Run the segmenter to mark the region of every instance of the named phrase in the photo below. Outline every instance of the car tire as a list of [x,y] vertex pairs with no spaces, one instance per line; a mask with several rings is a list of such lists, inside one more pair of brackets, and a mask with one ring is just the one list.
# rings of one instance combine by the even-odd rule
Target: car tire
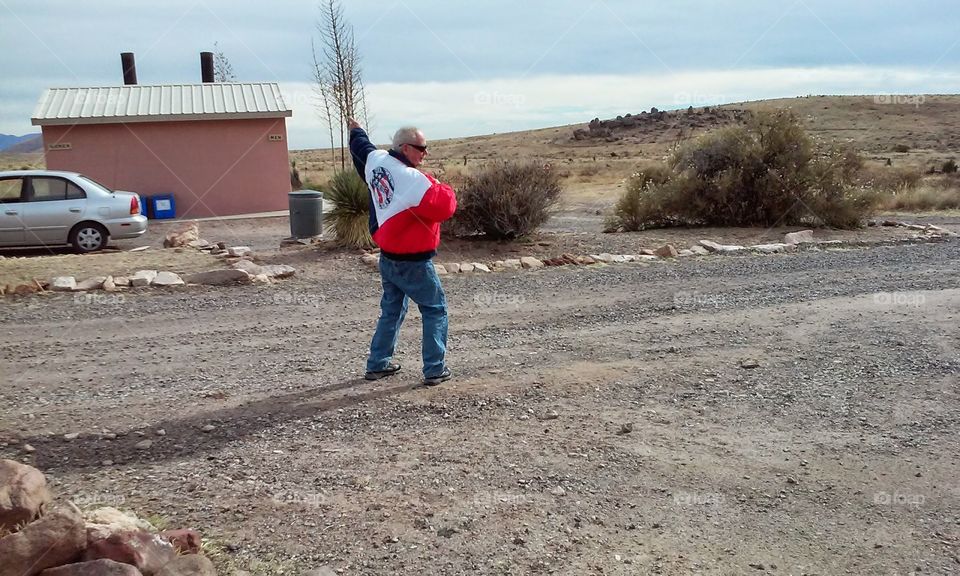
[[106,247],[108,240],[108,231],[101,225],[94,222],[84,222],[75,226],[71,231],[69,237],[69,242],[77,253],[87,253],[96,251]]

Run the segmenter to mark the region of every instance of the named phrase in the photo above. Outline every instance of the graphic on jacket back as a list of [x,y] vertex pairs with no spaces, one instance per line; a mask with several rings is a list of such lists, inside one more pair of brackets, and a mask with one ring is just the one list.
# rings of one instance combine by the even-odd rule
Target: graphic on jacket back
[[369,153],[365,162],[365,180],[370,192],[377,225],[381,226],[392,217],[410,208],[419,206],[426,192],[432,185],[431,181],[417,169],[408,166],[385,151],[375,150]]
[[374,192],[378,207],[382,209],[387,207],[393,199],[395,186],[393,179],[389,171],[385,168],[381,166],[375,168],[372,172],[372,178],[369,184],[370,189]]

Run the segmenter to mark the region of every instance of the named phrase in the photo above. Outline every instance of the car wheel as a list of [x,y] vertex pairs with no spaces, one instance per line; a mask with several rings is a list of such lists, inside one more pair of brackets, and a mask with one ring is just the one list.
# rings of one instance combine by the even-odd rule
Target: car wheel
[[106,246],[108,239],[108,235],[107,231],[102,225],[91,222],[86,222],[78,225],[72,230],[69,239],[75,250],[80,253],[86,253],[99,250]]

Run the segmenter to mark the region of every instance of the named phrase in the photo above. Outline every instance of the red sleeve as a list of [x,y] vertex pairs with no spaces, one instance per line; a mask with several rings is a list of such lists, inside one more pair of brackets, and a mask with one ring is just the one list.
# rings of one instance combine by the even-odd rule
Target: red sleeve
[[453,188],[449,185],[438,181],[428,175],[432,185],[425,193],[423,198],[418,206],[410,209],[415,215],[421,218],[435,222],[442,222],[452,217],[457,207],[457,201]]

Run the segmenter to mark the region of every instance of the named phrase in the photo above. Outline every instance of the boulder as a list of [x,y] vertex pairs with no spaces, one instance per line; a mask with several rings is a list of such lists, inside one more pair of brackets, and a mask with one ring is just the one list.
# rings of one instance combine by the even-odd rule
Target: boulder
[[50,289],[56,291],[73,291],[77,289],[77,284],[75,278],[71,276],[59,276],[51,279],[50,282]]
[[0,534],[15,531],[21,525],[26,524],[40,517],[52,498],[47,486],[45,477],[38,469],[12,460],[0,460]]
[[233,268],[247,272],[251,277],[265,273],[264,267],[249,260],[242,259],[235,262],[231,265]]
[[126,513],[112,507],[104,507],[85,512],[84,517],[88,539],[92,533],[99,538],[104,538],[114,533],[126,531],[153,530],[152,524],[139,518],[131,513]]
[[154,286],[181,286],[185,284],[181,277],[173,272],[165,271],[159,272],[151,283]]
[[199,555],[183,555],[176,558],[164,567],[156,576],[217,576],[216,571],[212,563],[207,557]]
[[102,288],[105,281],[106,281],[107,277],[101,276],[97,276],[85,280],[81,282],[77,283],[75,290],[82,291],[96,290]]
[[253,283],[271,284],[271,279],[268,275],[264,273],[265,274],[259,274],[250,277]]
[[234,257],[241,257],[246,256],[252,253],[252,248],[245,246],[236,246],[227,248],[227,255]]
[[49,568],[60,566],[73,562],[80,556],[86,545],[86,536],[82,519],[76,511],[64,509],[52,512],[29,524],[18,532],[0,539],[0,576],[34,576]]
[[434,267],[436,274],[441,275],[447,275],[448,273],[444,265],[440,264],[434,264]]
[[676,258],[679,254],[677,250],[672,244],[667,244],[654,251],[654,255],[663,258]]
[[814,242],[813,234],[813,230],[805,230],[801,231],[784,234],[784,242],[787,244],[791,244],[810,243]]
[[492,270],[486,265],[482,263],[472,263],[473,266],[475,271],[488,273]]
[[379,254],[366,254],[361,257],[362,263],[369,266],[373,267],[377,267],[379,263]]
[[196,531],[188,529],[180,529],[176,530],[169,530],[160,532],[161,537],[172,544],[179,554],[199,554],[201,549],[202,541],[201,535]]
[[131,283],[130,277],[124,276],[116,276],[112,278],[114,283],[117,287],[129,287]]
[[189,284],[195,284],[219,286],[237,284],[248,284],[252,281],[249,273],[241,269],[221,269],[196,273],[187,276],[182,279]]
[[156,270],[138,270],[130,279],[130,287],[140,287],[149,286],[154,280],[158,274]]
[[164,248],[171,248],[189,246],[191,242],[199,240],[199,224],[196,222],[183,222],[172,229],[165,235],[164,244]]
[[698,245],[693,245],[689,250],[695,255],[705,255],[709,254],[709,250],[708,250],[702,246]]
[[639,251],[639,255],[652,256],[656,255],[655,254],[654,250],[648,249],[642,249]]
[[113,292],[117,290],[117,287],[112,276],[107,276],[102,285],[102,289],[108,292]]
[[108,559],[102,559],[93,561],[69,564],[62,566],[45,570],[39,576],[142,576],[142,573],[133,566],[123,563],[116,562]]
[[525,269],[539,269],[544,267],[544,263],[538,259],[530,256],[521,257],[520,261],[521,267]]
[[159,535],[140,530],[136,531],[123,531],[115,532],[103,537],[101,533],[87,530],[87,546],[81,558],[85,561],[107,559],[135,566],[145,576],[154,576],[177,556],[175,547]]
[[711,252],[722,253],[741,251],[745,249],[743,246],[735,245],[724,245],[708,240],[700,240],[699,244]]
[[764,244],[751,246],[750,249],[762,253],[775,253],[787,251],[796,247],[796,244],[774,243],[770,244]]
[[291,266],[283,264],[278,264],[274,265],[266,265],[262,266],[263,273],[272,278],[286,278],[295,275],[296,269]]
[[443,265],[448,273],[455,274],[460,272],[460,263],[447,263]]
[[507,259],[503,261],[503,267],[507,269],[519,269],[522,267],[522,263],[521,259]]
[[461,263],[460,266],[460,272],[462,273],[466,273],[473,272],[475,267],[471,264],[467,263]]

